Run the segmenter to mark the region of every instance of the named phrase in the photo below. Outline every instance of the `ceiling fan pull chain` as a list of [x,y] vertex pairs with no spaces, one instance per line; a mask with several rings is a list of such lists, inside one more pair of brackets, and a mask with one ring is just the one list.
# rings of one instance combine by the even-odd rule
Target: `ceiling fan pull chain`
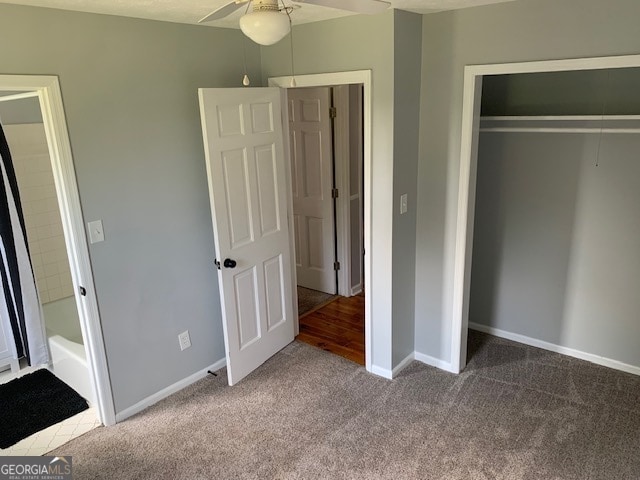
[[291,67],[291,78],[290,87],[295,87],[297,86],[295,78],[294,59],[293,33],[293,27],[290,12],[286,7],[283,1],[283,7],[289,19],[290,27],[290,45]]
[[[243,50],[243,67],[244,73],[242,81],[242,85],[246,87],[250,85],[250,80],[247,71],[246,49],[246,44],[247,40],[246,36],[243,36],[243,42],[242,40]],[[250,7],[247,7],[247,11],[248,9]]]

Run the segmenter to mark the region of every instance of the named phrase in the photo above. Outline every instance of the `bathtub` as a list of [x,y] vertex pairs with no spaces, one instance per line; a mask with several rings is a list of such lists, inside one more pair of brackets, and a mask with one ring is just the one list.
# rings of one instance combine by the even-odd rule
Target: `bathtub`
[[74,296],[66,298],[44,304],[43,309],[44,318],[51,358],[49,368],[57,377],[71,387],[92,404],[95,403],[81,330]]

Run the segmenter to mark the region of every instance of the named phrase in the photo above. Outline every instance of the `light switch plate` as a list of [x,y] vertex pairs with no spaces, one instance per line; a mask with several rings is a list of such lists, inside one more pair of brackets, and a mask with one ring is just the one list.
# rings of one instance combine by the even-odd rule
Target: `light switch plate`
[[408,206],[407,205],[407,195],[406,193],[400,196],[400,214],[405,214],[407,211]]
[[97,220],[88,223],[88,226],[90,243],[93,244],[104,241],[104,232],[102,222],[101,220]]

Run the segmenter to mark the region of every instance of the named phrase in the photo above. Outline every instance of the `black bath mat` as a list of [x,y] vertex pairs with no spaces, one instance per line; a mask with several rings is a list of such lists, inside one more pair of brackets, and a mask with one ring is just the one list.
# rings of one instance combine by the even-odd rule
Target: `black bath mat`
[[87,401],[71,388],[46,369],[42,369],[13,380],[0,386],[0,448],[4,449],[37,432],[88,409]]

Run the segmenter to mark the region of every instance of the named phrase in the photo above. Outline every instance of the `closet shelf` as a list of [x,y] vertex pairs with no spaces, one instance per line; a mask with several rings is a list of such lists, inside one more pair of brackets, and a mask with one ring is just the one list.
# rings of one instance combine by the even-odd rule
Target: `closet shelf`
[[480,121],[480,132],[486,132],[570,133],[601,133],[634,134],[640,133],[640,115],[557,115],[552,116],[481,116]]
[[481,121],[561,121],[629,121],[640,120],[640,115],[551,115],[549,116],[481,116]]

